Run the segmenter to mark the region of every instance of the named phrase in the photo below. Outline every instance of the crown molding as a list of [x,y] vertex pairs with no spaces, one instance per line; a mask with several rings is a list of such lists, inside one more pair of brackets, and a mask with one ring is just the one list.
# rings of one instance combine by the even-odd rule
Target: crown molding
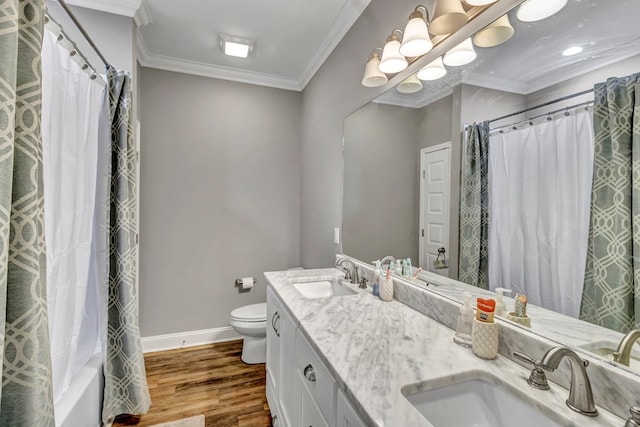
[[406,107],[415,109],[419,109],[448,96],[453,93],[452,87],[444,86],[439,88],[428,90],[424,90],[415,95],[403,94],[393,91],[387,91],[371,102],[402,107]]
[[110,13],[129,17],[133,18],[140,7],[143,0],[67,0],[68,4]]
[[369,4],[371,0],[348,0],[345,4],[338,15],[327,35],[318,49],[305,68],[299,80],[300,86],[303,90],[335,48],[360,16]]
[[529,86],[527,83],[521,83],[515,80],[507,79],[503,79],[485,75],[463,74],[462,76],[461,83],[501,91],[514,93],[524,95],[530,93]]
[[137,28],[149,24],[153,21],[150,8],[147,0],[142,0],[139,7],[135,13],[133,17]]
[[296,79],[255,72],[224,67],[192,61],[167,57],[150,53],[144,40],[138,31],[137,37],[138,59],[141,66],[169,71],[239,82],[295,91],[303,91]]

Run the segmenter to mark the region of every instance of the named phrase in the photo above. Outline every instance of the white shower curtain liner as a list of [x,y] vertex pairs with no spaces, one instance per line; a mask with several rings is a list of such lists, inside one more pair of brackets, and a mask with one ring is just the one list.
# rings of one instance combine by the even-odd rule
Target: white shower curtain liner
[[[99,78],[92,80],[89,73],[81,68],[77,55],[73,56],[57,42],[56,25],[45,30],[42,52],[43,91],[42,100],[42,121],[45,200],[45,232],[47,248],[47,293],[53,376],[54,402],[60,398],[78,372],[99,347],[99,312],[104,310],[98,302],[99,285],[106,288],[106,238],[96,239],[95,230],[107,228],[105,211],[96,210],[96,206],[107,203],[105,188],[100,188],[106,172],[104,164],[108,161],[109,127],[105,81]],[[102,257],[96,257],[96,253],[102,253]]]
[[567,116],[563,114],[551,121],[543,120],[517,130],[491,134],[489,145],[489,288],[503,287],[526,294],[531,303],[575,317],[579,315],[584,276],[588,238],[594,143],[591,112],[581,108]]

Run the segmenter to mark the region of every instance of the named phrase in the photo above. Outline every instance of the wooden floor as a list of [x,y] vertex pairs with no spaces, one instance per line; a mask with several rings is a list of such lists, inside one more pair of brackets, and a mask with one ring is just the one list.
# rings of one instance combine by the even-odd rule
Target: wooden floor
[[201,414],[205,415],[206,427],[267,427],[271,425],[270,414],[265,394],[266,381],[265,364],[247,365],[240,360],[242,341],[230,342],[145,354],[145,360],[148,384],[150,389],[152,404],[149,412],[141,417],[122,416],[117,418],[113,426],[148,426]]

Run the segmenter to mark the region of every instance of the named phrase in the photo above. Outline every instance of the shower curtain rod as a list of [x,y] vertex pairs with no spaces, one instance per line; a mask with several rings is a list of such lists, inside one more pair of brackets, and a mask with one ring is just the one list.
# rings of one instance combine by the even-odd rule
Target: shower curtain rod
[[[582,91],[555,99],[529,108],[503,116],[489,120],[487,123],[491,123],[507,118],[541,108],[566,100],[583,95],[588,94],[593,92],[593,88],[586,90]],[[530,120],[529,118],[525,120]]]
[[89,35],[65,2],[65,0],[57,0],[67,14],[87,41],[97,54],[107,68],[110,68],[111,66],[104,56],[95,44]]
[[518,121],[514,123],[504,125],[494,128],[490,128],[489,133],[493,132],[498,131],[502,133],[504,128],[513,127],[514,130],[516,130],[518,125],[528,122],[533,125],[532,121],[543,117],[548,116],[548,120],[552,120],[551,116],[560,112],[565,111],[565,115],[569,115],[568,111],[576,109],[586,105],[588,109],[589,105],[594,103],[594,100],[590,100],[583,102],[562,108],[551,111],[544,114],[540,114],[535,116]]
[[58,40],[63,38],[70,42],[74,50],[70,52],[70,55],[76,54],[86,63],[81,69],[89,68],[91,71],[91,80],[95,79],[97,76],[97,72],[95,68],[84,54],[80,50],[77,46],[75,42],[71,39],[60,24],[47,12],[45,15],[45,25],[50,21],[54,23],[59,27],[59,31]]

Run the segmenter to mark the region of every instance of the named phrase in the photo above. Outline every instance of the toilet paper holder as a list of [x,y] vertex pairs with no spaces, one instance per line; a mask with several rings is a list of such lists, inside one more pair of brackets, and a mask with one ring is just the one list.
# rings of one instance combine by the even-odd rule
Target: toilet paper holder
[[[242,278],[235,280],[235,285],[238,286],[242,286],[243,282]],[[253,284],[255,285],[257,282],[257,280],[254,276],[253,278]]]

